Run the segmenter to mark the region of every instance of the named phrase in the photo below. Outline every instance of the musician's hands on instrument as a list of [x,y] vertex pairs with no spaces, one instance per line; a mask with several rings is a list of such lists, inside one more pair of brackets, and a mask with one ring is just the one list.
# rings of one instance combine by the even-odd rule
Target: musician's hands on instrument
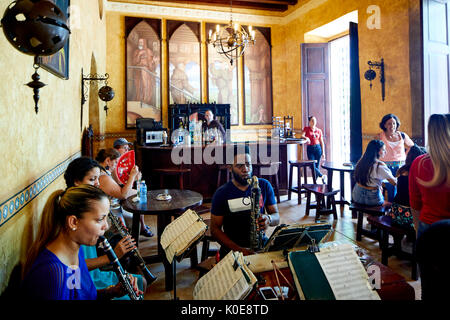
[[[122,285],[123,284],[119,281],[116,285],[111,287],[111,291],[112,290],[115,297],[121,297],[129,293],[127,292],[126,288]],[[130,274],[128,274],[129,281],[135,292],[138,297],[144,293],[140,290],[139,290],[137,278],[133,276]]]
[[261,215],[258,219],[258,231],[265,230],[268,228],[271,222],[271,219],[269,215],[265,214],[263,215]]
[[114,249],[114,251],[116,255],[119,259],[121,258],[127,253],[136,248],[136,243],[134,239],[129,235],[127,236],[122,238],[117,244]]

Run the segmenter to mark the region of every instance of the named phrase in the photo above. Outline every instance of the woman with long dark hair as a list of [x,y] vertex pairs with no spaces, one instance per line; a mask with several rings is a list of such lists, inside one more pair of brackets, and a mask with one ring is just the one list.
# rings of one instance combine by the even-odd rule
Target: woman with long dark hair
[[372,206],[376,206],[384,204],[384,198],[382,192],[382,183],[386,180],[395,186],[397,180],[392,174],[388,167],[381,161],[379,159],[385,154],[385,146],[383,142],[379,140],[372,140],[369,143],[364,154],[358,162],[355,168],[354,175],[356,183],[352,192],[352,200],[357,203]]

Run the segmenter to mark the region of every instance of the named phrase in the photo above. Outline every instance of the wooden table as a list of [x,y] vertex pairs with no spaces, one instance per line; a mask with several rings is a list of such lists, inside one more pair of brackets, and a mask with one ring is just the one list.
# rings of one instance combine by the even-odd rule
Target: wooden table
[[343,205],[344,204],[350,204],[350,201],[345,200],[345,180],[344,173],[349,173],[351,181],[351,188],[350,192],[351,192],[355,184],[353,176],[353,172],[356,166],[353,164],[350,166],[344,166],[343,163],[335,162],[325,162],[322,164],[322,168],[327,169],[328,182],[327,184],[329,188],[332,188],[333,172],[335,171],[339,172],[340,176],[340,200],[336,200],[336,203]]
[[[398,274],[388,267],[377,261],[366,253],[364,249],[358,247],[357,253],[360,257],[365,268],[372,265],[379,267],[380,271],[381,284],[380,288],[376,290],[382,301],[383,300],[415,300],[415,289],[407,282],[405,278]],[[273,287],[278,286],[274,271],[266,271],[261,273],[256,274],[263,282],[257,284],[257,288],[267,286]],[[289,267],[279,269],[290,283],[295,288],[293,277]],[[289,288],[287,300],[298,300],[299,296],[296,290],[294,291],[290,288]],[[261,300],[263,299],[255,290],[250,295],[247,299]],[[289,286],[283,278],[279,274],[278,276],[281,286]]]
[[[166,290],[172,290],[173,286],[173,272],[172,267],[166,258],[165,253],[160,244],[159,240],[164,229],[170,223],[172,218],[183,213],[187,210],[201,205],[203,201],[202,195],[196,192],[189,190],[167,189],[161,189],[157,190],[151,190],[147,192],[147,203],[134,202],[135,195],[129,197],[123,202],[122,207],[133,214],[132,230],[131,232],[132,236],[136,241],[136,246],[139,246],[140,222],[140,215],[157,215],[157,235],[158,251],[156,255],[143,257],[146,263],[164,262],[165,274]],[[172,200],[162,201],[156,199],[157,195],[162,193],[169,194]]]

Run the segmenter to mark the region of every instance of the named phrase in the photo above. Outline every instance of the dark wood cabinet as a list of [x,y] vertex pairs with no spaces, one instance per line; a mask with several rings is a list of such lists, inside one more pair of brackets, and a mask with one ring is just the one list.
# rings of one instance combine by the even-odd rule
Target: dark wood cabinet
[[170,104],[169,107],[169,128],[171,133],[179,127],[180,117],[183,122],[183,125],[188,126],[189,124],[189,117],[193,114],[198,113],[198,120],[204,120],[204,114],[207,110],[211,110],[214,114],[216,120],[217,120],[221,123],[225,130],[230,128],[230,104]]

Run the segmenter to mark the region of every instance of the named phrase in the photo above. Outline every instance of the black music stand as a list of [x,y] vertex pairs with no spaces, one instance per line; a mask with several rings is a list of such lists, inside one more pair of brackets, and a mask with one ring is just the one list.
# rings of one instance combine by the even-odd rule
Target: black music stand
[[318,223],[320,224],[302,225],[287,225],[283,224],[278,226],[273,232],[263,249],[263,252],[284,250],[285,252],[290,249],[307,245],[311,251],[317,252],[318,248],[317,245],[322,242],[325,237],[332,231],[332,225],[328,223]]
[[[176,295],[176,265],[177,261],[180,262],[185,258],[190,256],[197,247],[197,244],[201,241],[205,234],[205,233],[201,236],[191,244],[188,248],[178,255],[174,256],[173,261],[172,259],[173,277],[173,284],[174,296],[174,300],[179,300]],[[198,253],[196,252],[195,252],[196,255]],[[205,231],[206,233],[206,228]]]

